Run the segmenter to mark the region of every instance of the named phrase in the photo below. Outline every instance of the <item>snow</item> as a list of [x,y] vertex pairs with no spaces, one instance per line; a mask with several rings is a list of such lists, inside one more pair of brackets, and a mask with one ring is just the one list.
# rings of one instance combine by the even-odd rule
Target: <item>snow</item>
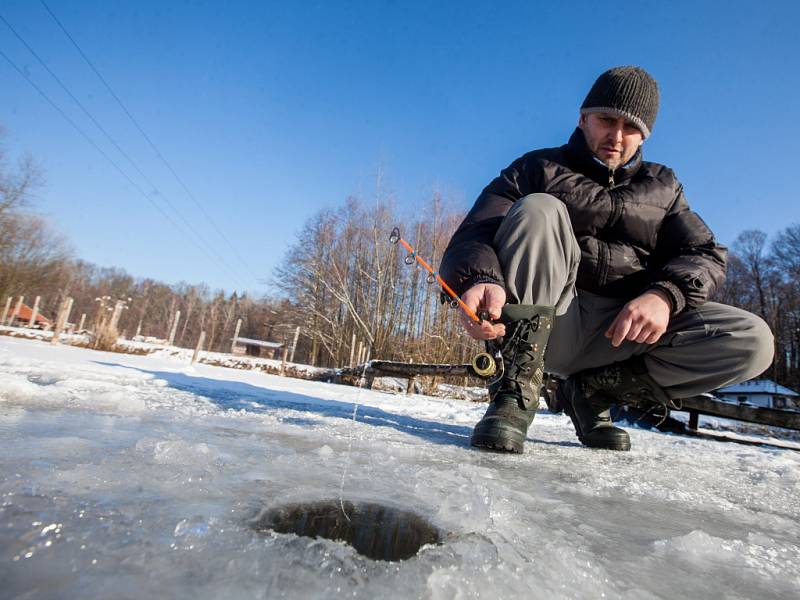
[[778,394],[791,397],[796,397],[800,396],[797,392],[768,379],[763,379],[759,380],[750,380],[722,388],[717,393],[724,395],[747,394]]
[[[631,429],[631,453],[589,450],[578,443],[567,416],[538,413],[522,457],[483,453],[468,447],[469,433],[486,406],[462,400],[399,395],[200,364],[191,365],[185,356],[140,356],[98,352],[34,340],[0,337],[0,576],[4,598],[376,598],[672,598],[676,597],[785,598],[800,596],[800,452],[764,446],[745,446]],[[251,524],[262,509],[291,502],[336,499],[341,488],[344,500],[378,502],[417,513],[447,533],[444,544],[424,547],[417,556],[402,562],[371,561],[340,542],[255,532]]]

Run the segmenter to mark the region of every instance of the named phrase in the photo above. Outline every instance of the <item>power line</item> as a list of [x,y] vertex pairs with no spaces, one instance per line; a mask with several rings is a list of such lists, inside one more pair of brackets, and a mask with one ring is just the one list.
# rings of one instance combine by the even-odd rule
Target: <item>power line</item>
[[[201,234],[196,231],[191,224],[171,201],[143,171],[138,165],[98,121],[68,87],[4,17],[0,14],[0,19],[35,58],[65,92],[77,105],[91,122],[95,125],[106,138],[128,162],[166,204],[178,217],[189,232],[195,236],[201,245],[207,246],[210,252],[214,253],[213,246],[206,241]],[[222,263],[227,271],[233,271],[221,255],[217,255],[217,260]]]
[[84,60],[122,109],[158,157],[180,185],[186,194],[209,222],[218,234],[225,242],[238,259],[250,272],[253,277],[258,279],[246,259],[242,256],[198,200],[172,166],[163,155],[109,84],[65,27],[53,12],[44,0],[40,0],[41,3]]
[[[51,107],[55,110],[94,148],[146,199],[179,231],[185,235],[185,233],[179,224],[140,187],[105,151],[93,140],[52,100],[45,93],[41,88],[32,81],[28,75],[0,49],[0,55],[10,64],[12,68],[30,84]],[[191,237],[186,236],[196,245],[198,249],[217,265],[222,271],[227,273],[227,267],[220,263]]]

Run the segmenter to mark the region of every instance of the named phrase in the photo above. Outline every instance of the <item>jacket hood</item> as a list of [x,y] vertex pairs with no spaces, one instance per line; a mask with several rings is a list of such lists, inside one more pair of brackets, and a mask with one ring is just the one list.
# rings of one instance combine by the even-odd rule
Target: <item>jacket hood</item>
[[604,186],[608,186],[610,177],[613,176],[614,184],[618,185],[631,178],[640,169],[642,162],[642,148],[638,148],[634,156],[625,164],[614,170],[610,169],[595,156],[589,148],[582,130],[576,127],[565,147],[566,156],[571,168],[589,177],[596,182]]

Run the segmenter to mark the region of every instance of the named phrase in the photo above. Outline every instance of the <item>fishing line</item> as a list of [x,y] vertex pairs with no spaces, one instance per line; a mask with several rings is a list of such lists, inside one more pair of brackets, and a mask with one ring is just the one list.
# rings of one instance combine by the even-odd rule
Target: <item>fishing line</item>
[[344,507],[343,500],[343,492],[346,478],[351,458],[351,454],[354,431],[356,424],[357,413],[360,401],[361,392],[366,371],[370,363],[369,357],[370,351],[368,350],[366,359],[363,366],[358,382],[358,389],[354,404],[353,412],[348,434],[348,446],[344,465],[340,482],[339,497],[340,508],[348,522],[352,522]]

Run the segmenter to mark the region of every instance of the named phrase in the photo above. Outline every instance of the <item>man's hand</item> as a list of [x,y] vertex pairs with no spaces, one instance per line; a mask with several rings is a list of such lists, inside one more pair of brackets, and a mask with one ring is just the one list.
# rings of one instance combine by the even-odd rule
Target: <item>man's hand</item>
[[[502,308],[506,302],[506,293],[502,286],[490,283],[480,283],[468,289],[461,297],[464,303],[476,314],[481,311],[487,311],[491,319],[500,319]],[[505,335],[505,326],[500,323],[493,324],[485,320],[479,324],[472,320],[463,310],[460,317],[469,337],[480,340],[492,339]]]
[[649,344],[656,343],[665,332],[669,322],[671,308],[671,304],[666,293],[659,290],[649,290],[643,294],[627,303],[620,312],[605,333],[606,337],[611,339],[612,346],[617,347],[625,340]]

